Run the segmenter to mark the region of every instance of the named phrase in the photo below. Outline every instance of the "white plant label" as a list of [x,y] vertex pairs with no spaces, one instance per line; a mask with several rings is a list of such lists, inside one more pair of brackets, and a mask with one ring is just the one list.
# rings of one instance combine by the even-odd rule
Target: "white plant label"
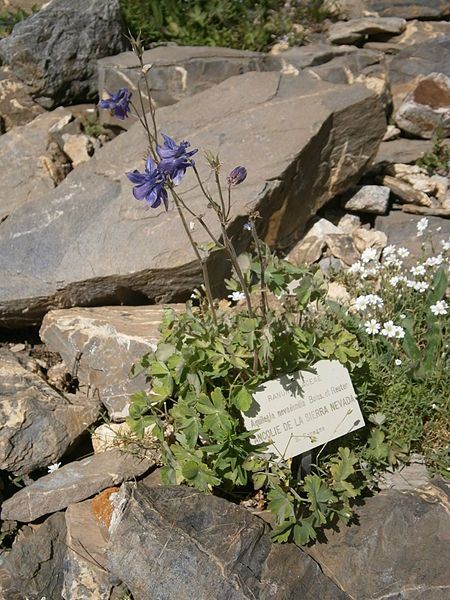
[[271,451],[287,459],[310,450],[364,426],[364,421],[348,371],[339,361],[322,360],[314,365],[315,374],[303,370],[266,382],[257,388],[253,396],[253,403],[249,411],[243,414],[246,430],[258,430],[252,441],[256,443],[267,442]]

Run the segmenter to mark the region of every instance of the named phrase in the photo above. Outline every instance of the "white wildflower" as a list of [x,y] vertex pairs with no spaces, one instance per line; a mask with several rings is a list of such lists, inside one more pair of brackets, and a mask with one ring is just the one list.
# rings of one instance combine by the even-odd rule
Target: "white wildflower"
[[438,408],[436,403],[434,403],[431,405],[432,409],[436,410]]
[[418,223],[417,224],[417,237],[418,237],[422,236],[424,232],[427,228],[429,223],[428,219],[425,217],[421,219],[420,219]]
[[366,248],[361,255],[361,260],[363,263],[367,263],[376,259],[378,254],[376,249],[374,248]]
[[427,266],[439,266],[443,261],[444,260],[442,254],[440,254],[436,256],[433,256],[427,259],[424,264]]
[[442,300],[440,300],[435,303],[435,304],[430,306],[430,309],[432,313],[436,316],[441,315],[446,315],[447,313],[448,306],[446,301]]
[[400,366],[402,364],[402,360],[400,359],[395,359],[395,361],[394,361],[396,366]]
[[381,334],[386,337],[390,338],[397,337],[397,326],[395,326],[392,320],[390,320],[384,323],[383,322],[383,327],[381,330]]
[[421,282],[416,282],[414,285],[414,289],[419,292],[422,293],[423,293],[429,288],[429,284],[423,281],[419,281]]
[[402,257],[400,258],[405,258],[409,256],[410,252],[404,247],[402,247],[397,250],[398,256]]
[[399,315],[399,317],[402,321],[403,320],[406,318],[406,315],[402,313],[402,314]]
[[396,247],[393,245],[389,245],[385,247],[383,251],[383,257],[386,258],[391,256],[395,254],[396,252]]
[[369,304],[366,296],[360,296],[358,297],[357,297],[354,303],[356,310],[361,311],[361,312],[366,310]]
[[401,280],[400,276],[394,276],[389,279],[389,284],[394,287],[395,287],[399,284]]
[[414,280],[407,280],[406,283],[407,287],[410,288],[414,288],[414,287],[416,283]]
[[354,263],[349,267],[348,272],[355,274],[362,273],[360,272],[364,271],[364,267],[360,261],[358,261]]
[[375,294],[369,294],[365,297],[369,305],[375,306],[382,307],[384,303],[382,298],[379,296]]
[[394,326],[395,328],[395,337],[399,339],[403,339],[405,335],[405,331],[402,327],[398,326]]
[[245,295],[243,292],[237,291],[233,291],[232,293],[228,295],[228,297],[231,301],[236,302],[243,300],[245,300]]
[[443,249],[443,251],[447,251],[450,250],[450,241],[448,241],[442,240],[441,242]]
[[61,462],[58,462],[48,466],[48,473],[52,473],[59,469],[60,465],[61,467]]
[[418,265],[416,266],[411,268],[410,271],[413,276],[421,276],[425,275],[426,271],[424,265]]
[[375,319],[372,319],[364,323],[365,329],[366,330],[367,334],[372,335],[379,333],[381,326]]

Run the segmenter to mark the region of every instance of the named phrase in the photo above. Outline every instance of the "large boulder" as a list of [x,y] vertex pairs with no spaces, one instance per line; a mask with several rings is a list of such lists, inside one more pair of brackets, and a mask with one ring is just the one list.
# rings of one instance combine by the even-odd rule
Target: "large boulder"
[[[136,168],[143,169],[148,142],[140,125],[136,124],[102,149],[87,163],[75,169],[55,191],[19,209],[0,226],[0,326],[37,323],[50,308],[125,303],[174,302],[186,299],[201,280],[200,269],[175,210],[148,210],[133,198],[126,172]],[[230,230],[238,251],[249,244],[249,234],[243,228],[249,212],[258,209],[261,215],[261,234],[272,247],[286,248],[299,237],[310,217],[331,198],[356,182],[376,151],[386,128],[383,110],[376,96],[362,85],[342,86],[320,81],[305,72],[292,77],[273,72],[257,73],[253,72],[227,80],[211,89],[158,110],[157,118],[163,130],[177,140],[188,139],[194,147],[220,153],[224,174],[237,165],[245,165],[249,172],[247,179],[233,193]],[[180,187],[186,203],[196,212],[205,213],[205,200],[190,172]],[[225,266],[216,254],[210,263],[213,286],[223,285]],[[210,171],[200,154],[197,162],[201,178],[212,188]],[[214,234],[220,236],[220,229],[210,210],[204,217]],[[193,231],[198,243],[208,240],[198,223]]]
[[80,396],[64,396],[52,388],[37,374],[26,370],[20,363],[16,356],[6,349],[0,349],[0,415],[2,426],[0,432],[0,469],[9,471],[17,475],[27,474],[37,469],[42,469],[58,460],[71,445],[95,420],[99,412],[99,404],[97,400],[89,400]]
[[60,104],[69,104],[95,98],[97,94],[97,59],[120,52],[125,48],[124,32],[118,0],[78,0],[74,3],[63,0],[54,0],[43,9],[16,25],[11,35],[0,41],[0,58],[3,63],[10,66],[15,75],[28,85],[35,100],[44,107],[48,109]]
[[115,507],[110,524],[111,539],[108,552],[109,568],[112,574],[124,582],[133,595],[140,600],[169,599],[188,600],[192,598],[231,600],[301,599],[306,600],[343,600],[349,597],[321,573],[319,566],[296,546],[272,544],[267,524],[246,510],[223,499],[181,486],[146,486],[142,483],[133,487],[125,485],[112,501]]
[[450,582],[448,567],[448,556],[450,551],[449,530],[449,495],[448,484],[439,481],[436,485],[425,486],[412,492],[386,491],[366,500],[365,504],[357,509],[357,524],[334,531],[326,532],[326,543],[317,543],[306,550],[320,565],[323,571],[353,598],[360,600],[400,599],[423,600],[443,600],[448,597]]
[[[146,381],[144,373],[131,379],[130,372],[132,365],[140,359],[142,355],[155,349],[160,336],[159,330],[165,309],[161,306],[119,307],[110,307],[76,308],[50,311],[45,317],[40,332],[41,338],[49,349],[60,354],[68,370],[77,363],[76,375],[79,381],[88,386],[107,408],[110,417],[114,420],[124,420],[128,414],[129,396],[133,393],[146,388]],[[174,305],[174,310],[182,310],[183,305]]]

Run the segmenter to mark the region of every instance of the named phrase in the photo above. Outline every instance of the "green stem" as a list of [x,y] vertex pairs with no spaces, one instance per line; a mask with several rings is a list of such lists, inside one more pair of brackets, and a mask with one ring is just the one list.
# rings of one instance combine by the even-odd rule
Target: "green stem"
[[186,233],[197,258],[200,264],[202,271],[205,287],[205,289],[214,324],[218,326],[217,317],[212,296],[208,271],[207,269],[206,262],[201,256],[196,244],[193,238],[180,204],[178,200],[178,196],[170,186],[171,193],[179,215]]

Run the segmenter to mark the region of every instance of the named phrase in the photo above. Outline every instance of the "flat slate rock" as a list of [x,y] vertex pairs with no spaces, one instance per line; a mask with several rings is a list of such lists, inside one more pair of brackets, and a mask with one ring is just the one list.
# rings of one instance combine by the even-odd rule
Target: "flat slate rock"
[[343,600],[349,597],[322,574],[318,565],[296,546],[291,544],[281,545],[272,544],[268,525],[245,509],[219,498],[184,487],[170,486],[148,487],[140,483],[136,486],[124,485],[112,504],[117,507],[113,514],[110,527],[111,537],[108,553],[110,572],[124,582],[133,595],[140,600],[189,600],[193,598],[229,600],[265,600],[274,599],[297,600]]
[[9,499],[3,503],[0,514],[3,520],[13,520],[21,522],[31,522],[44,515],[64,509],[69,505],[86,499],[104,489],[120,483],[127,479],[136,477],[146,472],[154,464],[148,460],[139,458],[135,455],[117,450],[110,450],[81,460],[69,463],[20,490]]
[[60,459],[73,442],[77,440],[96,419],[101,408],[98,400],[85,398],[79,395],[64,395],[55,390],[38,375],[26,370],[15,355],[3,347],[0,352],[0,468],[20,476],[38,469],[43,469]]
[[394,88],[402,84],[411,82],[418,76],[425,76],[435,72],[442,73],[450,77],[450,34],[406,47],[393,57],[389,65],[390,78]]
[[402,138],[381,143],[377,154],[373,162],[374,168],[384,165],[398,163],[409,164],[414,163],[432,150],[432,141]]
[[367,18],[354,19],[347,21],[339,21],[330,25],[328,37],[329,41],[334,44],[352,44],[368,37],[374,36],[382,34],[386,36],[400,34],[406,27],[406,23],[405,19],[384,17],[365,17]]
[[[0,327],[36,324],[50,308],[113,304],[143,304],[147,302],[175,302],[187,299],[201,280],[200,269],[175,210],[148,210],[132,197],[132,187],[124,173],[136,168],[143,169],[147,143],[144,133],[138,123],[102,149],[89,161],[72,172],[55,191],[17,210],[0,227]],[[220,153],[224,174],[237,165],[245,165],[249,173],[247,179],[234,191],[230,227],[238,252],[249,244],[249,234],[243,228],[250,210],[259,209],[264,227],[260,233],[268,243],[277,248],[287,247],[300,236],[311,216],[331,198],[356,182],[376,151],[385,130],[385,119],[379,99],[362,85],[342,86],[320,81],[302,71],[297,77],[271,72],[253,72],[229,79],[210,89],[158,110],[157,118],[163,130],[177,140],[188,139],[194,147]],[[205,201],[189,172],[180,188],[186,202],[195,211],[204,213]],[[222,286],[227,266],[217,255],[209,261],[213,286]],[[211,173],[199,154],[198,165],[201,176],[212,189]],[[220,235],[219,228],[210,210],[204,217],[216,235]],[[208,240],[197,226],[195,233],[198,243]]]
[[317,543],[305,550],[320,564],[323,571],[353,598],[360,600],[447,600],[450,590],[450,577],[448,567],[448,557],[450,553],[450,540],[448,534],[450,523],[449,510],[450,506],[448,484],[441,480],[440,484],[425,486],[412,492],[384,491],[366,500],[364,505],[357,509],[358,523],[338,530],[326,532],[326,543]]
[[[59,353],[70,372],[76,364],[76,373],[79,381],[88,386],[92,393],[107,407],[110,417],[114,420],[122,420],[128,415],[129,397],[132,393],[145,389],[147,386],[144,374],[130,379],[131,366],[145,354],[155,349],[160,336],[159,331],[165,308],[161,306],[115,306],[109,307],[81,308],[54,310],[46,314],[40,330],[40,337],[51,351]],[[173,305],[174,309],[180,311],[184,309],[184,305]]]
[[66,528],[64,516],[61,512],[51,516],[34,531],[28,526],[22,529],[11,549],[0,554],[0,598],[7,600],[43,600],[60,600],[63,586],[63,567],[66,550]]
[[[152,93],[152,98],[157,107],[171,105],[186,97],[207,89],[231,77],[250,71],[264,70],[264,53],[217,47],[168,45],[144,51],[143,60],[145,65],[152,65],[147,77]],[[148,98],[145,92],[145,85],[142,75],[139,61],[133,52],[129,51],[100,59],[97,64],[98,72],[98,89],[100,97],[106,96],[105,92],[127,87],[134,95],[136,109],[142,114],[138,97],[138,82],[140,85],[144,100],[144,106],[148,106]],[[117,125],[117,120],[107,111],[100,111],[100,122]],[[120,126],[127,129],[133,124],[134,119],[127,119],[120,122]],[[275,69],[279,67],[277,62]]]

